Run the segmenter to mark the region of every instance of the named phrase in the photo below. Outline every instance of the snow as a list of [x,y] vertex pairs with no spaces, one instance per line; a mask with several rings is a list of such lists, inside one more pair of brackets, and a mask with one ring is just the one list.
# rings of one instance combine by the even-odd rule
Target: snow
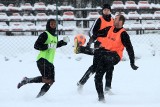
[[[125,54],[126,61],[121,61],[115,68],[113,75],[112,87],[112,91],[115,95],[105,95],[106,101],[104,104],[97,101],[97,94],[94,83],[94,75],[89,79],[85,85],[81,94],[78,93],[76,84],[83,75],[88,68],[92,63],[93,57],[88,55],[79,54],[77,55],[73,54],[73,44],[74,36],[70,36],[71,42],[65,47],[57,49],[54,65],[55,65],[55,82],[48,92],[42,97],[37,99],[35,97],[38,93],[42,85],[43,84],[28,84],[19,89],[16,88],[17,84],[24,76],[31,77],[39,76],[40,74],[36,65],[36,59],[38,51],[34,50],[33,45],[38,36],[4,36],[0,35],[0,57],[1,75],[0,82],[1,86],[0,97],[0,107],[8,107],[12,106],[17,107],[36,107],[34,106],[42,107],[46,106],[61,107],[107,107],[160,107],[160,81],[160,74],[159,70],[160,58],[159,43],[160,39],[159,35],[148,34],[146,35],[131,35],[131,38],[137,59],[135,64],[140,68],[136,71],[132,70],[129,64],[128,56]],[[62,39],[63,35],[58,38]],[[153,52],[156,53],[153,57]]]

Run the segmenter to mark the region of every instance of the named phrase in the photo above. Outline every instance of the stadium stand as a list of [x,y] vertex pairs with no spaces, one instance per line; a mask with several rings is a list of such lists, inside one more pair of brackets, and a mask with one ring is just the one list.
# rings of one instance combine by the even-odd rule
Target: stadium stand
[[[0,28],[0,32],[31,32],[29,31],[35,32],[44,31],[45,29],[45,24],[48,19],[53,18],[58,18],[58,22],[59,24],[58,26],[59,34],[70,34],[67,32],[71,32],[74,30],[83,26],[84,31],[90,30],[89,29],[96,18],[98,18],[101,13],[101,7],[91,8],[88,7],[84,8],[80,8],[74,7],[70,5],[69,6],[63,5],[59,5],[56,9],[56,6],[55,1],[51,0],[46,0],[44,3],[44,0],[22,0],[24,2],[19,2],[20,0],[0,0],[0,24],[1,22]],[[113,18],[116,14],[122,14],[126,17],[127,21],[128,21],[132,22],[128,25],[126,23],[125,27],[126,29],[131,31],[144,30],[160,30],[160,27],[156,24],[158,26],[152,26],[156,23],[160,23],[159,21],[160,17],[160,4],[149,3],[148,1],[140,1],[136,4],[135,1],[127,1],[123,3],[122,1],[113,1],[112,8],[112,14]],[[152,19],[152,22],[148,22],[148,20],[151,21]],[[58,14],[58,17],[56,17],[56,14]],[[17,1],[16,3],[14,2]],[[19,27],[24,27],[22,28]],[[6,33],[9,34],[11,33]],[[36,34],[38,33],[33,33]]]

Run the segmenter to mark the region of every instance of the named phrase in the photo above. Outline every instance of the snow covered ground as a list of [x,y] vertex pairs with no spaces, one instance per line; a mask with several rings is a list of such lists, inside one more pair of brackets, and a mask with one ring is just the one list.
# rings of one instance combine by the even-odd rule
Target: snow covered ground
[[[13,36],[15,37],[0,36],[0,64],[1,70],[0,85],[0,107],[36,107],[45,107],[49,106],[58,107],[159,107],[160,105],[160,66],[159,68],[160,62],[159,45],[160,39],[159,35],[131,35],[131,39],[133,42],[133,46],[135,49],[136,57],[137,59],[135,64],[140,68],[136,71],[132,70],[129,64],[128,55],[124,54],[126,61],[122,61],[117,65],[115,67],[112,84],[112,91],[115,95],[105,95],[106,103],[99,103],[97,100],[97,95],[94,83],[94,76],[91,77],[85,85],[81,94],[78,93],[76,84],[83,75],[88,68],[92,63],[92,56],[85,55],[81,54],[77,55],[73,54],[72,48],[73,44],[72,42],[67,46],[57,50],[57,52],[54,65],[55,65],[55,82],[46,95],[40,98],[35,98],[41,88],[42,84],[30,84],[26,85],[19,89],[17,89],[17,83],[25,76],[30,77],[34,77],[40,75],[40,74],[36,65],[36,59],[38,51],[34,50],[33,46],[35,41],[38,38],[34,36]],[[71,41],[73,41],[73,37],[71,37]]]

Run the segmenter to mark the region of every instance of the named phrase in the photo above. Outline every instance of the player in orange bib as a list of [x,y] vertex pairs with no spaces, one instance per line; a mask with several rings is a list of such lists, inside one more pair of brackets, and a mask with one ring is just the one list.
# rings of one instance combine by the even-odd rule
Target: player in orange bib
[[95,50],[94,54],[93,65],[93,71],[95,71],[96,72],[95,77],[95,85],[98,95],[99,101],[105,102],[104,94],[103,89],[103,83],[102,81],[104,73],[119,63],[119,62],[122,58],[123,52],[125,47],[128,53],[130,61],[131,68],[134,70],[137,70],[138,68],[135,64],[135,59],[133,47],[131,43],[130,38],[126,31],[123,27],[123,25],[125,21],[125,17],[122,15],[117,15],[115,18],[114,22],[114,26],[110,27],[106,27],[106,28],[100,31],[99,35],[93,35],[88,43],[90,45],[99,37],[103,37],[103,42],[101,42],[100,47],[99,49]]
[[[90,33],[89,34],[93,36],[93,35],[97,35],[97,33],[98,31],[103,29],[109,26],[113,26],[114,19],[112,18],[111,13],[111,6],[108,4],[104,4],[102,8],[102,15],[96,20],[95,21],[92,26],[90,30]],[[90,46],[88,43],[86,47],[82,46],[78,46],[78,48],[76,44],[76,48],[75,53],[82,53],[90,55],[94,55],[94,50],[99,48],[99,46],[104,40],[104,38],[103,37],[99,37],[96,40],[95,44],[94,42],[94,49],[90,48]],[[90,76],[94,74],[96,72],[94,71],[93,70],[93,65],[91,65],[83,76],[78,82],[77,84],[78,88],[78,91],[81,91],[83,87],[84,84],[86,83]],[[109,92],[111,88],[112,76],[114,68],[113,66],[112,68],[106,71],[106,82],[105,86],[104,90],[105,88],[105,93]]]

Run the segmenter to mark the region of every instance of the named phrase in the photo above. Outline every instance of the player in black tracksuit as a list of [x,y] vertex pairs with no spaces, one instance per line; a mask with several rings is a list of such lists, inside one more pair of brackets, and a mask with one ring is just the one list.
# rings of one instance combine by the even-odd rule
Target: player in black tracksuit
[[[32,78],[28,78],[26,77],[19,83],[17,87],[18,89],[22,86],[28,83],[45,83],[42,87],[38,95],[37,94],[37,98],[44,95],[49,89],[55,80],[55,74],[54,67],[53,63],[52,63],[45,58],[41,57],[41,58],[37,60],[37,66],[41,74],[41,76],[36,77]],[[54,38],[57,38],[57,44],[56,48],[66,45],[68,44],[62,40],[58,41],[58,36],[55,34],[56,30],[56,20],[52,19],[51,19],[47,21],[46,30],[47,32],[45,32],[41,33],[36,41],[34,45],[34,47],[36,50],[43,51],[47,50],[53,47],[49,47],[49,44],[44,43],[48,40],[49,35],[48,37],[48,35],[47,33],[48,31],[51,35],[52,36],[54,36]],[[51,23],[53,24],[54,22],[54,25],[51,25]]]
[[[83,76],[77,84],[80,87],[84,85],[91,75],[95,73],[95,71],[93,69],[93,65],[91,65]],[[106,78],[105,90],[106,92],[110,90],[111,88],[112,76],[114,68],[113,66],[111,69],[106,70],[106,75],[105,80]],[[90,30],[90,34],[88,35],[97,35],[97,33],[100,29],[101,25],[103,24],[100,18],[98,18],[94,23],[92,26]],[[90,55],[94,55],[94,50],[91,48],[90,47],[88,44],[86,47],[80,46],[78,50],[78,53],[84,53]],[[103,17],[105,21],[110,22],[112,17],[111,14],[107,14],[107,15],[102,12],[102,17]],[[111,8],[109,4],[104,4],[102,10],[103,11],[105,9],[109,9],[111,12]],[[99,40],[98,42],[97,40],[94,44],[94,49],[98,49],[100,44]]]
[[[93,71],[94,69],[96,73],[95,76],[95,84],[99,99],[99,101],[103,101],[105,100],[104,98],[103,87],[103,83],[102,81],[104,73],[109,69],[110,69],[120,61],[120,57],[116,51],[111,51],[106,49],[102,47],[96,50],[95,50],[94,54],[93,67]],[[123,45],[128,53],[130,61],[130,64],[133,70],[137,70],[138,68],[135,64],[135,60],[134,51],[131,43],[130,38],[126,31],[123,31],[120,35],[121,38],[120,38]],[[95,41],[97,37],[99,37],[97,36],[106,37],[111,27],[108,27],[100,31],[99,32],[98,36],[97,35],[92,36],[89,43],[90,44],[94,41]],[[115,33],[119,32],[123,27],[123,25],[122,23],[122,27],[119,27],[121,28],[115,26],[115,27],[113,31]],[[124,16],[121,15],[118,17],[119,16],[115,16],[119,18],[119,20],[117,19],[114,20],[123,21],[124,24],[125,19]]]

